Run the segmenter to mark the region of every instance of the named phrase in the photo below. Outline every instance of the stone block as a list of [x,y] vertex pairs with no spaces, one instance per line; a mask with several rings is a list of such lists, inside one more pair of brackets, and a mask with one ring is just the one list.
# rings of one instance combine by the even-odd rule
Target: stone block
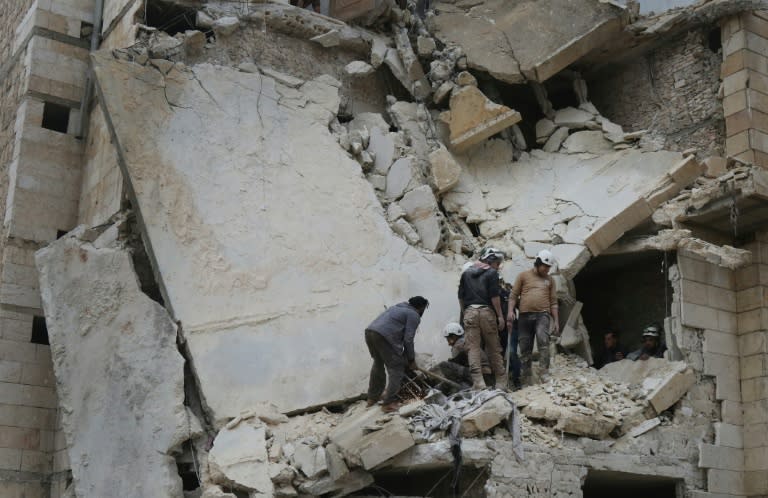
[[743,290],[737,292],[736,297],[737,311],[740,312],[748,311],[765,306],[766,299],[765,294],[765,289],[761,286],[758,286]]
[[705,171],[705,175],[710,178],[716,178],[726,173],[727,169],[726,170],[727,161],[725,158],[718,156],[711,156],[704,160]]
[[55,409],[49,409],[25,406],[4,404],[0,404],[0,426],[11,426],[24,428],[53,429],[55,425]]
[[295,467],[303,473],[308,478],[315,478],[328,471],[328,466],[325,448],[321,446],[300,443],[296,445],[295,452],[292,458]]
[[585,241],[585,243],[591,252],[593,256],[596,256],[615,242],[627,231],[630,230],[651,216],[652,212],[650,207],[644,198],[640,198],[630,204],[617,214],[592,231]]
[[595,117],[592,113],[579,109],[571,107],[567,107],[557,111],[555,114],[554,125],[560,127],[565,127],[576,130],[585,128],[589,122],[593,121]]
[[747,43],[746,34],[747,34],[743,29],[738,31],[731,34],[728,38],[723,40],[723,55],[726,57],[743,50],[746,48]]
[[45,473],[50,471],[52,464],[52,459],[47,453],[40,451],[23,450],[22,455],[21,467],[20,470],[23,471],[41,473]]
[[727,400],[723,400],[721,404],[721,420],[725,423],[737,426],[742,426],[744,422],[743,411],[743,407],[741,401]]
[[747,496],[754,497],[760,495],[768,495],[768,473],[764,470],[757,471],[749,471],[744,473],[744,492]]
[[503,396],[496,396],[475,410],[462,417],[461,426],[461,432],[464,437],[476,437],[507,420],[514,408],[512,404]]
[[58,404],[55,391],[51,388],[45,387],[21,385],[0,382],[0,404],[18,405],[41,408],[56,408]]
[[386,188],[385,193],[388,198],[392,200],[396,200],[403,196],[406,192],[421,185],[421,175],[413,157],[408,156],[397,159],[390,168],[386,178]]
[[34,363],[24,363],[20,384],[39,386],[55,387],[55,380],[52,365],[50,364]]
[[740,374],[742,380],[751,379],[762,377],[768,374],[768,355],[762,354],[755,355],[743,356],[740,359]]
[[22,369],[23,364],[22,363],[5,360],[0,360],[0,382],[15,383],[19,383],[21,379]]
[[406,422],[402,417],[396,416],[383,423],[381,429],[371,432],[365,433],[362,428],[377,423],[382,417],[382,411],[377,407],[366,409],[360,405],[355,409],[351,410],[329,435],[329,439],[344,451],[346,455],[358,459],[366,470],[373,468],[408,449],[415,444]]
[[466,86],[452,93],[450,100],[450,110],[445,121],[450,125],[450,144],[453,149],[460,152],[521,121],[522,117],[520,113],[505,106],[493,103],[475,86]]
[[554,131],[544,144],[543,149],[546,152],[557,152],[567,138],[569,134],[569,129],[566,127],[559,127]]
[[743,403],[744,423],[745,427],[751,425],[768,423],[768,400],[763,399],[755,401]]
[[744,476],[743,472],[717,469],[708,469],[707,474],[708,490],[713,493],[722,493],[738,495],[745,495]]
[[746,69],[743,69],[725,77],[723,81],[724,96],[726,97],[732,94],[747,88],[747,82],[750,81],[749,75],[750,71]]
[[11,427],[0,427],[0,448],[14,448],[24,450],[39,450],[40,446],[40,430],[38,429]]
[[736,448],[711,445],[703,443],[699,445],[699,457],[698,466],[702,468],[738,471],[744,470],[744,450]]
[[750,132],[745,131],[726,138],[726,151],[727,155],[734,156],[750,149]]
[[758,448],[744,449],[744,471],[768,471],[768,447],[762,447]]
[[740,334],[738,338],[740,354],[745,357],[751,355],[764,353],[768,353],[768,332],[764,331],[755,331],[757,332],[752,332]]
[[686,279],[730,290],[734,290],[734,275],[733,271],[713,264],[701,259],[692,257],[690,253],[678,254],[678,264],[683,278]]
[[604,138],[602,130],[587,130],[585,131],[578,131],[570,134],[563,144],[563,148],[565,152],[570,153],[608,154],[614,151],[612,143]]
[[434,195],[430,187],[425,184],[406,193],[399,203],[405,212],[407,221],[413,225],[421,238],[422,244],[426,249],[433,251],[438,250],[441,239],[441,224],[438,213],[438,206]]
[[429,154],[432,178],[434,182],[439,194],[445,193],[458,184],[462,171],[461,165],[455,159],[449,151],[443,148],[439,148]]
[[[0,448],[0,470],[6,470],[19,471],[21,467],[22,450],[14,448]],[[1,487],[0,491],[2,491]]]
[[668,408],[678,401],[688,390],[695,382],[695,375],[693,371],[689,369],[684,372],[676,372],[664,378],[660,384],[649,394],[647,398],[656,413],[660,413]]
[[714,423],[715,437],[715,445],[720,446],[734,448],[744,448],[744,428],[741,426],[733,425],[721,422]]
[[768,399],[768,379],[764,378],[759,378],[741,379],[741,387],[742,401],[746,403],[747,402],[760,401],[758,400]]
[[703,353],[712,353],[730,356],[739,356],[738,338],[735,334],[721,332],[712,330],[704,330]]
[[738,330],[739,334],[759,331],[768,329],[768,311],[764,308],[755,309],[737,314]]
[[768,423],[760,423],[758,424],[751,424],[743,427],[743,447],[746,448],[768,447]]

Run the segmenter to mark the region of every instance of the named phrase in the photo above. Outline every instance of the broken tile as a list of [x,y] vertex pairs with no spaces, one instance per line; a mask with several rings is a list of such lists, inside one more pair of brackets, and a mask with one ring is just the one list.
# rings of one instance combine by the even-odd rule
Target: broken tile
[[450,190],[458,184],[462,171],[461,166],[449,151],[443,148],[440,148],[430,153],[429,158],[433,180],[440,194]]

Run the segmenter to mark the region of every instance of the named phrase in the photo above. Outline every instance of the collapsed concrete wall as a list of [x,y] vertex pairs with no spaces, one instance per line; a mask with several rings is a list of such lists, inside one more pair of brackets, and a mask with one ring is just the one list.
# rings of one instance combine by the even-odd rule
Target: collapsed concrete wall
[[184,406],[183,360],[176,346],[176,326],[162,307],[141,292],[128,251],[115,242],[117,227],[113,226],[102,237],[96,238],[94,232],[81,228],[40,251],[36,260],[41,276],[41,290],[51,339],[53,360],[65,435],[67,440],[77,496],[176,497],[181,495],[181,483],[172,454],[200,426]]

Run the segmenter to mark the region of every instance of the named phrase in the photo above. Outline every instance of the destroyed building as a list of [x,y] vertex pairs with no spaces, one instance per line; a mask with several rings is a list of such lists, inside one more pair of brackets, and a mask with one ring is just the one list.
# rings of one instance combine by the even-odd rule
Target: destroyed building
[[[434,1],[322,0],[304,8],[287,0],[0,0],[0,202],[4,203],[0,267],[0,497],[36,498],[332,496],[631,497],[723,498],[768,496],[768,4],[763,0],[438,0]],[[414,380],[414,399],[393,416],[360,401],[371,365],[362,330],[381,309],[418,293],[432,302],[415,340],[420,362],[425,368],[449,355],[439,330],[459,315],[455,292],[462,266],[490,244],[506,252],[503,276],[508,283],[544,248],[554,252],[562,324],[578,339],[553,359],[552,377],[513,393],[492,390],[444,395]],[[592,364],[606,330],[620,330],[623,343],[634,349],[649,322],[663,326],[666,358],[617,362],[597,371]]]

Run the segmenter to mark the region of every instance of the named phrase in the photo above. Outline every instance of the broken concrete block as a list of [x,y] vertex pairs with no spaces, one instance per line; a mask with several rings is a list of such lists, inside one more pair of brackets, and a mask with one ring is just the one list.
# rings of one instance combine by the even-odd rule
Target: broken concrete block
[[440,194],[451,190],[459,181],[462,171],[461,166],[449,151],[443,148],[440,148],[430,153],[429,158],[433,180]]
[[586,127],[588,122],[592,121],[594,117],[591,113],[583,110],[571,107],[567,107],[556,111],[554,122],[556,126],[564,126],[570,129],[582,129]]
[[315,446],[301,442],[296,446],[293,458],[293,464],[299,470],[308,478],[315,478],[328,470],[325,448],[319,445]]
[[199,9],[196,13],[196,26],[204,28],[209,29],[213,26],[214,19],[208,15],[205,11]]
[[472,74],[467,71],[462,71],[457,75],[456,79],[456,83],[460,86],[464,87],[465,86],[477,86],[477,80]]
[[[184,360],[176,346],[177,328],[167,311],[140,289],[129,250],[119,247],[98,247],[78,239],[82,226],[37,252],[35,259],[40,278],[40,288],[56,375],[56,391],[77,496],[182,496],[182,486],[172,453],[191,436],[190,426],[197,426],[184,406]],[[52,401],[35,397],[34,402],[53,410],[57,406],[55,396]],[[115,469],[121,469],[119,477],[115,475]],[[156,74],[155,69],[141,68]]]
[[710,178],[716,178],[723,175],[727,172],[727,159],[722,157],[716,156],[712,156],[704,160],[705,171],[705,175]]
[[329,476],[316,481],[312,481],[303,483],[299,486],[299,490],[311,496],[346,496],[359,490],[367,487],[374,483],[374,479],[371,474],[361,469],[357,469],[339,478],[341,479],[334,479]]
[[346,65],[344,69],[347,74],[354,77],[364,77],[369,75],[374,72],[374,68],[369,64],[363,61],[353,61]]
[[193,30],[187,30],[184,34],[184,42],[185,50],[188,55],[198,55],[202,53],[206,43],[206,37],[201,31]]
[[477,409],[463,416],[461,422],[461,432],[463,437],[475,437],[506,421],[514,409],[512,404],[503,396],[497,396],[487,401]]
[[554,132],[552,134],[543,146],[543,150],[546,152],[557,152],[560,148],[568,136],[570,130],[566,127],[560,127]]
[[435,40],[431,37],[427,36],[418,36],[417,41],[417,47],[418,55],[422,57],[427,57],[431,55],[436,49],[436,44]]
[[374,160],[373,170],[376,174],[386,176],[391,166],[395,156],[395,143],[393,135],[385,130],[375,127],[370,130],[370,135],[368,148],[368,152],[373,154]]
[[448,81],[451,77],[453,73],[453,64],[445,60],[438,59],[431,62],[430,64],[429,79],[435,83],[438,83]]
[[381,36],[375,35],[373,38],[371,49],[370,58],[371,65],[375,68],[378,68],[384,62],[388,49],[387,40]]
[[453,83],[449,81],[444,81],[435,91],[433,95],[433,102],[437,104],[441,103],[452,91],[454,87]]
[[558,420],[555,430],[564,432],[570,434],[589,437],[597,439],[604,439],[608,438],[610,434],[618,425],[616,421],[603,416],[594,414],[588,415],[571,411],[563,411],[561,416]]
[[290,466],[283,463],[276,462],[274,463],[270,462],[269,466],[268,466],[270,478],[274,484],[280,485],[283,484],[291,484],[296,475],[296,471]]
[[648,432],[661,424],[661,420],[657,417],[647,420],[646,421],[632,428],[627,434],[628,437],[635,438]]
[[326,452],[327,466],[330,478],[335,481],[343,477],[350,472],[342,455],[339,447],[332,443],[329,443],[325,448]]
[[563,144],[564,151],[570,153],[581,153],[604,154],[613,152],[613,147],[611,143],[603,137],[603,131],[579,131],[570,134]]
[[397,159],[388,171],[385,194],[388,198],[394,200],[398,199],[403,196],[406,192],[422,184],[421,176],[413,157],[408,156]]
[[527,241],[524,245],[524,252],[527,258],[535,258],[538,253],[543,250],[551,250],[551,244],[547,243],[538,242],[532,241]]
[[504,129],[517,123],[522,119],[520,113],[505,106],[493,103],[477,88],[473,86],[466,86],[452,93],[450,101],[450,109],[447,121],[450,128],[450,146],[457,151],[462,151],[481,142]]
[[268,495],[272,493],[274,488],[269,471],[268,456],[266,446],[266,428],[258,422],[255,426],[252,420],[240,424],[232,430],[224,428],[217,434],[208,458],[209,466],[213,481],[219,484],[227,484],[232,481],[247,489]]
[[601,116],[598,116],[597,121],[601,124],[601,128],[604,134],[605,138],[615,144],[624,142],[624,133],[623,128],[619,125]]
[[418,244],[421,239],[419,235],[416,231],[413,226],[404,219],[400,218],[392,222],[392,228],[394,232],[402,236],[409,244],[414,245]]
[[696,378],[694,373],[690,368],[683,372],[675,372],[670,374],[660,382],[660,383],[648,396],[649,402],[657,413],[661,413],[679,400],[690,388],[695,383]]
[[384,58],[384,63],[390,69],[392,73],[404,87],[414,98],[422,99],[428,96],[431,91],[431,88],[425,77],[414,80],[411,76],[403,62],[398,50],[393,48],[388,48]]
[[399,203],[406,213],[406,219],[414,226],[420,237],[424,248],[435,252],[439,247],[441,240],[441,224],[439,216],[439,209],[434,195],[430,187],[426,185],[422,186],[407,192]]
[[[273,79],[283,85],[288,87],[297,89],[302,86],[306,81],[284,73],[268,68],[262,67],[258,69],[263,75]],[[243,65],[242,63],[239,67]]]
[[183,43],[183,41],[170,36],[163,32],[158,32],[147,50],[150,58],[161,59],[165,59],[178,52]]
[[543,118],[536,123],[535,128],[536,140],[538,144],[542,144],[546,143],[549,138],[554,132],[557,128],[553,121],[547,118]]
[[401,218],[405,217],[405,211],[395,201],[389,204],[387,211],[387,220],[391,223],[396,221]]
[[240,22],[238,18],[231,16],[226,16],[228,17],[223,17],[216,20],[212,23],[212,28],[216,36],[228,36],[232,34],[239,28]]
[[[328,437],[330,441],[338,446],[344,453],[348,461],[357,459],[366,470],[373,468],[413,446],[415,442],[407,426],[407,421],[400,416],[388,417],[377,407],[367,409],[361,405],[354,409],[350,410],[341,421],[337,427],[332,430]],[[363,428],[378,425],[381,429],[371,432],[366,432]]]
[[237,498],[235,494],[225,492],[218,486],[211,484],[203,484],[203,491],[200,498]]
[[551,251],[556,260],[559,273],[570,279],[574,278],[589,261],[591,257],[589,250],[585,246],[578,244],[559,244],[551,247]]
[[341,40],[339,31],[334,29],[319,35],[313,37],[309,40],[317,43],[326,48],[334,47],[339,45]]

